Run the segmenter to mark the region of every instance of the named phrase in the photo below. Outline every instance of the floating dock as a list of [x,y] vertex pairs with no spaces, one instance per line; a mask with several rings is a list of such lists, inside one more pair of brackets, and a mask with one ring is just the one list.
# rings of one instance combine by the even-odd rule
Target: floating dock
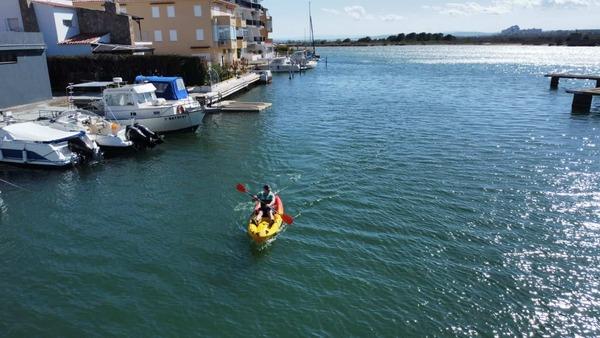
[[569,79],[590,80],[596,80],[596,87],[600,89],[600,76],[596,75],[575,74],[565,73],[552,73],[544,75],[551,78],[550,87],[552,89],[557,89],[559,84],[560,79]]
[[258,113],[263,111],[271,107],[272,105],[271,103],[259,102],[250,102],[228,101],[222,101],[206,108],[206,113],[209,114],[222,113],[226,112],[231,113],[244,113],[242,112]]

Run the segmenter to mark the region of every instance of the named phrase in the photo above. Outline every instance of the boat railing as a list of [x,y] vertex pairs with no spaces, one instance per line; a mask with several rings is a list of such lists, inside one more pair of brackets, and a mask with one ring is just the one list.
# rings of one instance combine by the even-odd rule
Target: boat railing
[[49,120],[58,118],[63,112],[64,114],[64,110],[59,110],[53,109],[55,110],[48,109],[38,110],[38,120]]

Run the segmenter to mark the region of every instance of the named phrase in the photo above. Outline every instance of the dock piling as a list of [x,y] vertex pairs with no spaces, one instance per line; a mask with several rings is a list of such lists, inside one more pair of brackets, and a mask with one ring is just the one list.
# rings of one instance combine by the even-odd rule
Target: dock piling
[[551,77],[550,88],[553,89],[558,89],[559,83],[559,77]]
[[575,93],[573,98],[572,109],[573,112],[582,113],[589,113],[591,109],[591,107],[593,96],[591,95],[586,94],[582,93]]

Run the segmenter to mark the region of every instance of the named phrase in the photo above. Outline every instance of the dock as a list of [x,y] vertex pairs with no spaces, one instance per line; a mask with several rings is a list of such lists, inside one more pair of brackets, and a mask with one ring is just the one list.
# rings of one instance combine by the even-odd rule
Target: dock
[[253,73],[249,73],[241,76],[230,79],[214,84],[206,86],[188,88],[191,96],[202,104],[211,105],[241,91],[249,88],[260,81],[260,75]]
[[596,88],[600,88],[600,75],[589,75],[581,74],[561,73],[552,73],[544,75],[551,78],[550,87],[552,89],[557,89],[559,84],[560,79],[569,79],[590,80],[596,80]]
[[572,109],[575,112],[589,113],[591,109],[591,106],[594,96],[600,96],[600,87],[596,88],[587,88],[571,90],[567,90],[567,94],[568,93],[574,94],[573,98]]
[[272,105],[271,103],[261,102],[249,102],[229,101],[225,100],[214,104],[206,108],[206,114],[227,113],[243,113],[241,112],[257,113],[261,112],[271,107]]

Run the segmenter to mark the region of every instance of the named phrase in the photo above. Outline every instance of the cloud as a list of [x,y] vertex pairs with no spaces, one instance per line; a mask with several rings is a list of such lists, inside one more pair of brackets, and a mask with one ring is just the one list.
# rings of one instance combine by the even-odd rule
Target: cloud
[[341,13],[340,11],[336,9],[326,8],[321,8],[322,11],[333,15],[340,15]]
[[374,18],[373,16],[367,13],[366,9],[362,6],[355,5],[357,6],[350,6],[344,7],[344,12],[351,17],[356,20],[361,20],[366,19],[370,20]]
[[495,15],[507,14],[516,9],[528,9],[542,7],[559,7],[563,8],[574,7],[587,7],[600,4],[600,0],[495,0],[486,5],[472,1],[459,3],[455,2],[451,2],[441,6],[430,6],[426,5],[421,7],[427,10],[432,10],[444,15],[466,16],[482,14]]

